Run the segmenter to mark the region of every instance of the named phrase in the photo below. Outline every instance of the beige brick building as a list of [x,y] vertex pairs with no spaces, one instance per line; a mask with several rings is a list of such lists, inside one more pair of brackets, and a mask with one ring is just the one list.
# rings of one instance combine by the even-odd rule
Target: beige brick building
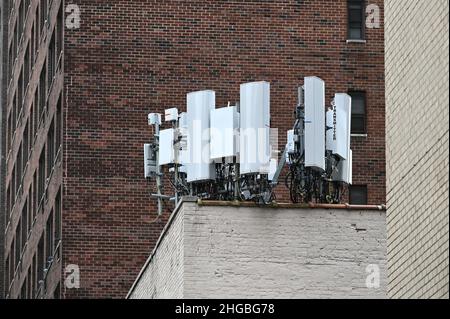
[[388,274],[388,295],[393,298],[449,298],[449,147],[449,5],[447,0],[424,1],[420,0],[409,1],[385,0],[386,61],[387,173],[387,186]]

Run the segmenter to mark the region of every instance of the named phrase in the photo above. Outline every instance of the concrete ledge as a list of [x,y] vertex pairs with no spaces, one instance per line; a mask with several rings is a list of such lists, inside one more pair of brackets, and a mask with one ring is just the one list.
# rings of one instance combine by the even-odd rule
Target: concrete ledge
[[[293,207],[259,207],[249,204],[229,206],[230,203],[203,201],[198,203],[192,199],[184,199],[173,213],[153,252],[127,296],[132,299],[145,298],[227,298],[386,298],[386,227],[384,210],[372,210],[344,209],[342,205],[327,208]],[[366,281],[371,269],[376,269],[379,280],[379,287],[367,288]]]

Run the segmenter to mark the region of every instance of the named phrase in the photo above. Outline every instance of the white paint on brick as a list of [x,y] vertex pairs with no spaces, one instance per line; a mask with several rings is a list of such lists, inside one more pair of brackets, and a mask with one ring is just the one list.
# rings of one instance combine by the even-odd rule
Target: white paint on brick
[[[130,293],[130,298],[315,298],[386,298],[386,257],[385,213],[376,211],[353,211],[343,210],[210,207],[198,206],[194,203],[184,203],[173,218],[172,224],[163,235],[158,247]],[[370,264],[379,265],[381,272],[381,288],[369,290],[366,285],[366,267]]]

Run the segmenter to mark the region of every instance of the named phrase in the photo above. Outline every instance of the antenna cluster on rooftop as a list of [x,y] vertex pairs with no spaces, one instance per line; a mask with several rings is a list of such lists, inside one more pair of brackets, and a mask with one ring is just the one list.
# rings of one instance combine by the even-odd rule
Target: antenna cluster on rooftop
[[[266,82],[255,82],[242,84],[240,88],[240,102],[220,108],[216,108],[215,92],[210,90],[187,93],[187,112],[179,113],[177,108],[166,109],[163,120],[170,124],[170,128],[162,130],[162,114],[152,113],[148,116],[149,125],[154,126],[153,142],[144,146],[145,177],[156,179],[156,193],[152,195],[158,200],[158,213],[162,213],[163,202],[167,200],[177,203],[182,196],[195,196],[201,199],[222,200],[253,201],[263,204],[272,203],[275,199],[274,188],[279,184],[282,171],[286,168],[284,183],[288,188],[292,202],[297,203],[314,201],[324,203],[340,203],[345,186],[352,183],[352,153],[350,146],[351,97],[346,94],[337,93],[329,108],[325,111],[325,82],[316,77],[306,77],[303,86],[298,89],[298,105],[294,108],[295,118],[293,129],[287,132],[287,143],[280,151],[276,146],[276,135],[270,127],[270,84]],[[169,195],[163,194],[163,182],[165,178],[169,180],[174,192]]]

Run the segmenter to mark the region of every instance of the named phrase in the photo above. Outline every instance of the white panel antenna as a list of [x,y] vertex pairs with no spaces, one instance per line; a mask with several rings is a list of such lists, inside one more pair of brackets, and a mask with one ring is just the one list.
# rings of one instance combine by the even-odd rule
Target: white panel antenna
[[241,113],[240,126],[240,171],[241,175],[252,174],[269,174],[270,168],[270,159],[271,155],[270,144],[270,83],[266,82],[253,82],[240,85],[240,109]]
[[327,150],[331,151],[342,159],[348,159],[350,147],[350,134],[351,112],[351,98],[349,95],[342,93],[335,94],[335,96],[333,109],[327,112],[327,126],[332,128],[327,131]]
[[208,90],[206,91],[202,91],[190,93],[187,96],[188,142],[189,161],[187,165],[187,182],[189,183],[210,180],[215,178],[215,170],[211,160],[210,159],[210,114],[211,110],[215,109],[215,92]]
[[174,143],[175,133],[174,129],[168,129],[164,130],[161,130],[159,136],[160,134],[159,141],[159,166],[174,164],[175,155],[174,152]]
[[314,168],[320,170],[325,170],[325,85],[324,81],[317,77],[306,77],[304,86],[305,94],[305,166]]
[[232,106],[233,107],[227,107],[211,110],[211,129],[210,158],[213,160],[218,160],[220,163],[223,157],[229,159],[238,155],[238,140],[237,140],[239,132],[239,114],[236,107]]

